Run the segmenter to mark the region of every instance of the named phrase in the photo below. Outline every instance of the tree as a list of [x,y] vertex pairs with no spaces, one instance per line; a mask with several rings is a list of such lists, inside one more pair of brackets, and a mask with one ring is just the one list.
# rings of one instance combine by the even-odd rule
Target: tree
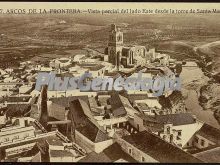
[[40,100],[41,98],[40,107],[40,114],[39,121],[42,125],[42,126],[46,128],[47,126],[48,119],[48,115],[47,100],[47,86],[45,86],[47,85],[43,86],[41,91],[41,95]]

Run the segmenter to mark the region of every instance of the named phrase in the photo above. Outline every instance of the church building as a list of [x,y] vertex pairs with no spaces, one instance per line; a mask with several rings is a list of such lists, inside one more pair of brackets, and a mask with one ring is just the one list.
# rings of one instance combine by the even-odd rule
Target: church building
[[129,68],[132,67],[136,65],[142,65],[140,64],[147,61],[145,60],[149,60],[147,57],[147,51],[145,47],[146,46],[133,45],[135,46],[124,46],[123,41],[123,32],[119,29],[121,28],[117,28],[115,24],[112,24],[111,27],[109,34],[109,37],[108,46],[105,50],[105,54],[108,55],[108,61],[114,65],[118,67],[120,67],[122,64],[125,68]]

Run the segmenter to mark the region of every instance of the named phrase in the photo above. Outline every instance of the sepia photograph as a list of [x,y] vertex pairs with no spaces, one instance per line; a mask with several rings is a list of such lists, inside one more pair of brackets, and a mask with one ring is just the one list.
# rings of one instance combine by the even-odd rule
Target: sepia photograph
[[120,2],[0,2],[0,162],[32,162],[127,163],[220,163],[220,3],[200,3]]

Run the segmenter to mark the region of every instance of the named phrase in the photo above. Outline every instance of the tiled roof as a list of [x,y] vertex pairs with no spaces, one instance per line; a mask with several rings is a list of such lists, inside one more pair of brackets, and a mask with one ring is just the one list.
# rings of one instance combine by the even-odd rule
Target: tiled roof
[[211,149],[207,151],[206,149],[206,151],[195,154],[194,155],[195,157],[207,163],[219,163],[220,161],[220,155],[219,157],[220,153],[220,147],[216,147],[218,148]]
[[219,145],[220,145],[220,130],[209,125],[205,123],[204,123],[200,130],[195,134],[197,134],[204,137],[209,140]]
[[180,149],[166,142],[155,135],[152,134],[146,131],[142,131],[144,132],[139,132],[135,134],[127,136],[122,137],[123,139],[129,143],[143,152],[147,154],[158,161],[162,163],[199,163],[203,162],[196,158]]
[[199,148],[193,147],[188,149],[187,152],[193,155],[204,152],[204,151],[208,151],[213,149],[219,147],[219,145],[210,145],[207,147],[203,148]]
[[83,111],[80,101],[78,100],[79,99],[75,100],[71,102],[70,103],[70,117],[72,121],[74,121],[75,126],[73,127],[77,127],[81,125],[85,125],[87,123],[85,123],[87,119],[87,117]]
[[160,115],[156,115],[156,120],[160,122],[161,123],[171,123],[175,126],[182,125],[191,124],[195,123],[195,120],[193,116],[189,113],[177,113],[179,114],[174,114]]
[[6,116],[9,117],[15,117],[22,116],[26,113],[31,109],[31,105],[27,104],[8,104],[7,107]]
[[112,107],[112,109],[111,109],[114,116],[117,117],[126,115],[127,113],[123,104],[120,98],[118,93],[112,93],[110,100],[110,103]]
[[86,95],[84,96],[78,96],[64,97],[54,98],[50,98],[50,102],[51,100],[52,102],[62,106],[65,107],[70,107],[70,102],[74,100],[79,99],[83,100],[87,103],[89,103],[88,98],[88,96]]
[[53,108],[49,108],[48,110],[49,120],[50,122],[51,120],[54,121],[61,120],[61,121],[66,119],[66,114],[68,114],[68,110],[65,110],[63,107],[63,106],[58,105],[54,103],[55,106]]
[[173,107],[176,103],[177,104],[183,100],[183,97],[180,91],[173,91],[173,93],[167,97],[161,96],[159,98],[159,102],[162,106],[164,108],[172,108],[172,105]]
[[102,151],[104,152],[98,153],[92,152],[88,154],[85,158],[82,159],[78,162],[101,162],[99,163],[104,162],[114,162],[120,159],[127,160],[125,161],[132,162],[136,162],[133,158],[124,152],[121,148],[119,144],[115,143],[114,144],[110,146],[104,150]]
[[128,97],[129,101],[132,103],[136,100],[144,100],[148,98],[148,95],[146,94],[129,94]]
[[77,130],[78,131],[90,140],[95,143],[96,143],[108,140],[109,138],[106,133],[101,130],[97,127],[91,122],[88,120],[86,120],[86,125],[82,126],[83,127],[78,127],[76,128]]
[[145,121],[150,121],[150,122],[154,121],[156,123],[164,124],[168,123],[172,123],[174,126],[183,125],[192,124],[196,122],[192,115],[189,113],[179,113],[177,114],[173,114],[161,115],[149,116],[145,115],[147,116],[142,116]]
[[[89,120],[85,113],[90,113],[85,111],[89,111],[88,108],[84,107],[83,103],[79,100],[81,99],[78,99],[73,101],[70,104],[70,110],[71,120],[72,120],[77,131],[78,131],[82,134],[89,139],[94,142],[100,142],[108,139],[108,136],[101,130]],[[86,109],[88,110],[85,110]]]

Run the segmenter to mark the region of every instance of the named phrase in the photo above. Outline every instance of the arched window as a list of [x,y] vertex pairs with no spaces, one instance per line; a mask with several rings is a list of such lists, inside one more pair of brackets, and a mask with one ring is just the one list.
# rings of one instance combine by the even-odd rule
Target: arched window
[[121,41],[121,36],[120,34],[117,38],[117,41]]

